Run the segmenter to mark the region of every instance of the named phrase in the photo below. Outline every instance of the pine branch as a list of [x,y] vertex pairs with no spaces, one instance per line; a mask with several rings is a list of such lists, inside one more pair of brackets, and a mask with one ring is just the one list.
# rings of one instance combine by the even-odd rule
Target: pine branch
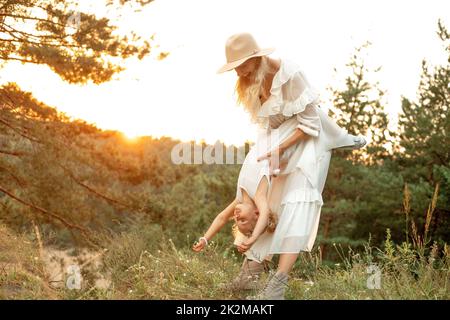
[[26,155],[26,153],[22,152],[17,152],[4,150],[0,149],[0,153],[3,154],[14,156],[20,157],[21,156]]
[[106,200],[109,202],[112,202],[128,208],[133,208],[133,207],[127,204],[126,204],[102,194],[95,190],[91,187],[83,183],[76,178],[69,169],[65,168],[64,166],[59,164],[60,167],[71,177],[74,182],[86,189],[97,196]]
[[83,48],[83,46],[77,45],[65,44],[67,43],[61,44],[57,44],[43,41],[42,43],[26,40],[21,38],[21,39],[15,38],[17,39],[6,39],[0,38],[0,42],[8,42],[15,43],[13,42],[20,43],[25,43],[34,45],[38,47],[43,47],[45,46],[58,48],[62,47],[69,48]]
[[29,136],[22,132],[18,129],[14,127],[6,121],[0,118],[0,123],[2,123],[6,126],[8,127],[21,136],[33,142],[39,143],[43,143],[42,142],[35,138]]
[[21,188],[22,188],[26,187],[26,183],[23,181],[18,177],[10,170],[9,169],[4,167],[0,167],[0,171],[2,170],[7,172],[17,183]]
[[22,62],[27,63],[41,64],[41,63],[36,61],[19,58],[11,57],[5,57],[7,58],[0,56],[0,60],[4,60],[6,61],[13,60]]
[[79,225],[73,224],[69,222],[64,218],[57,214],[51,212],[47,210],[21,199],[16,196],[2,187],[1,185],[0,187],[0,191],[2,192],[11,198],[22,204],[35,210],[40,212],[40,213],[53,218],[59,221],[65,226],[72,229],[76,229],[80,231],[84,234],[87,235],[87,230]]
[[68,35],[61,36],[49,35],[38,35],[29,33],[24,31],[18,30],[4,23],[0,22],[0,26],[2,26],[3,31],[8,33],[8,34],[16,39],[23,40],[25,39],[16,35],[16,33],[26,37],[37,38],[35,39],[41,40],[42,38],[61,39],[62,39],[68,36]]
[[60,23],[56,22],[46,19],[34,17],[24,16],[20,15],[8,14],[0,14],[0,17],[8,17],[16,19],[29,20],[40,21],[53,24],[54,25],[65,27],[65,25]]

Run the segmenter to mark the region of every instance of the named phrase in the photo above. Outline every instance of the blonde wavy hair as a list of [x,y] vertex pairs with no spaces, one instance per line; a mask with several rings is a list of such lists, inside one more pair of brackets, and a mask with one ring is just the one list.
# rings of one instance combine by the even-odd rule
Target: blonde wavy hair
[[239,77],[236,83],[235,90],[237,97],[237,103],[243,106],[245,111],[247,111],[250,115],[252,122],[257,122],[257,114],[261,105],[259,97],[261,92],[264,87],[266,83],[266,76],[271,70],[267,61],[267,57],[261,56],[263,57],[252,58],[255,59],[260,59],[258,67],[255,74],[252,78],[244,77]]
[[[277,217],[271,210],[269,213],[269,215],[268,224],[265,230],[266,232],[273,233],[275,230],[278,222]],[[236,238],[240,232],[238,228],[236,223],[234,223],[232,227],[232,234],[234,238]],[[246,236],[248,235],[243,234]]]

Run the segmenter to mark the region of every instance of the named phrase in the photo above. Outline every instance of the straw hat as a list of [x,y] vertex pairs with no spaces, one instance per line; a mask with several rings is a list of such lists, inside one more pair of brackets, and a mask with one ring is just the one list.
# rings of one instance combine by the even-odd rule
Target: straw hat
[[250,33],[240,33],[233,35],[227,39],[225,49],[227,63],[218,70],[217,73],[221,73],[232,70],[251,58],[270,54],[275,51],[275,48],[271,48],[261,49],[260,48],[253,37]]

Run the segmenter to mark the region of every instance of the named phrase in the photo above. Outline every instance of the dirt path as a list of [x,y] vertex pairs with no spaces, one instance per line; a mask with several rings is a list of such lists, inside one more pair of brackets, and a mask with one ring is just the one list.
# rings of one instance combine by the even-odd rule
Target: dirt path
[[87,282],[83,279],[83,275],[88,275],[94,279],[94,287],[101,289],[108,289],[111,283],[109,277],[102,272],[101,269],[103,265],[102,259],[104,251],[90,251],[86,249],[81,249],[75,254],[73,254],[73,250],[65,250],[49,247],[44,247],[42,251],[42,257],[45,267],[46,274],[48,275],[49,283],[53,288],[62,288],[65,286],[69,288],[79,289],[79,285],[83,286]]

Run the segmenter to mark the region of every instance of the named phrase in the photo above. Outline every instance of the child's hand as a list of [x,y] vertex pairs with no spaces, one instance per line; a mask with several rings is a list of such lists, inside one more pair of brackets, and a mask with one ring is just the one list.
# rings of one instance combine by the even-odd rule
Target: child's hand
[[195,243],[194,244],[192,248],[192,249],[194,252],[198,252],[202,251],[205,247],[206,246],[206,242],[202,239],[199,239],[199,241]]
[[243,253],[244,253],[255,243],[257,239],[253,237],[251,237],[247,239],[242,243],[238,245],[237,244],[237,248],[238,252]]

